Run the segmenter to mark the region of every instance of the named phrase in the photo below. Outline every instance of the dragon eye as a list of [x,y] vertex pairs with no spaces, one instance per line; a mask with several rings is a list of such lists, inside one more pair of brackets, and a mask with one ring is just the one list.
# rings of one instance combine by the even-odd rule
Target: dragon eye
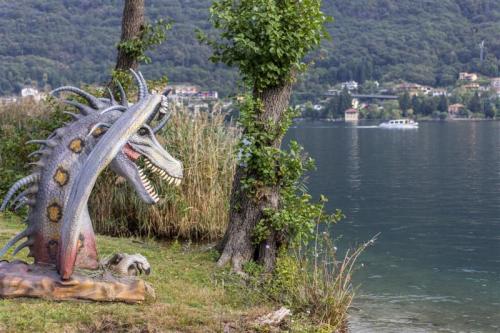
[[140,136],[144,136],[148,134],[148,130],[146,128],[143,128],[139,129],[138,133]]

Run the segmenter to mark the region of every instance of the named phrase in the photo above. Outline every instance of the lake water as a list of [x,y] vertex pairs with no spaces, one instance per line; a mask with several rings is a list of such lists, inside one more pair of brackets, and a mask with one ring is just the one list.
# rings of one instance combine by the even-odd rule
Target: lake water
[[[341,208],[346,216],[345,220],[333,229],[335,236],[343,235],[339,246],[345,247],[365,241],[380,232],[379,240],[361,258],[362,268],[357,272],[356,281],[360,285],[352,322],[354,332],[500,332],[500,122],[423,122],[418,130],[387,130],[343,123],[303,122],[293,128],[288,136],[299,141],[316,161],[318,170],[309,175],[308,185],[313,195],[325,194],[330,198],[329,209]],[[374,125],[361,123],[357,125]]]

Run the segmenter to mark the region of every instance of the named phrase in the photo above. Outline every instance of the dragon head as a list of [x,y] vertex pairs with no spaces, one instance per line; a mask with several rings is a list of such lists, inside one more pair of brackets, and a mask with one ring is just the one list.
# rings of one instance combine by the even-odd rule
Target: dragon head
[[[148,124],[144,124],[136,133],[132,134],[120,153],[118,153],[111,163],[111,169],[118,174],[126,179],[134,188],[143,201],[150,204],[154,204],[159,201],[159,197],[149,179],[147,170],[151,173],[155,173],[169,183],[178,186],[183,178],[183,167],[181,162],[170,155],[158,141],[155,135],[160,129],[160,125],[155,128],[151,128]],[[163,117],[168,117],[163,110],[167,110],[166,99],[163,95],[159,113]],[[144,163],[142,168],[138,162],[142,160]]]

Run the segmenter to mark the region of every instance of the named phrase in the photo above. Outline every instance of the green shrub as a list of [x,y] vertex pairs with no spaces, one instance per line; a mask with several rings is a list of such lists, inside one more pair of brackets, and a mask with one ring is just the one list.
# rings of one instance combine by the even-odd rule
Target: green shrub
[[28,157],[29,153],[37,149],[37,146],[25,144],[28,140],[45,139],[52,131],[61,126],[64,122],[69,120],[69,116],[65,115],[61,106],[53,100],[42,103],[35,103],[31,101],[23,101],[19,103],[8,104],[0,107],[0,198],[4,196],[12,184],[24,176],[28,175],[30,170],[29,162],[32,162]]

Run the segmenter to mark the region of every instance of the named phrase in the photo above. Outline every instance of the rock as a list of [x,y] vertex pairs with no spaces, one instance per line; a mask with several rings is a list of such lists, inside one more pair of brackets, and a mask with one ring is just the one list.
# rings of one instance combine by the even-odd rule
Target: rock
[[279,326],[286,318],[287,317],[291,315],[291,311],[285,307],[281,307],[280,309],[276,311],[261,317],[256,320],[256,324],[260,326]]

